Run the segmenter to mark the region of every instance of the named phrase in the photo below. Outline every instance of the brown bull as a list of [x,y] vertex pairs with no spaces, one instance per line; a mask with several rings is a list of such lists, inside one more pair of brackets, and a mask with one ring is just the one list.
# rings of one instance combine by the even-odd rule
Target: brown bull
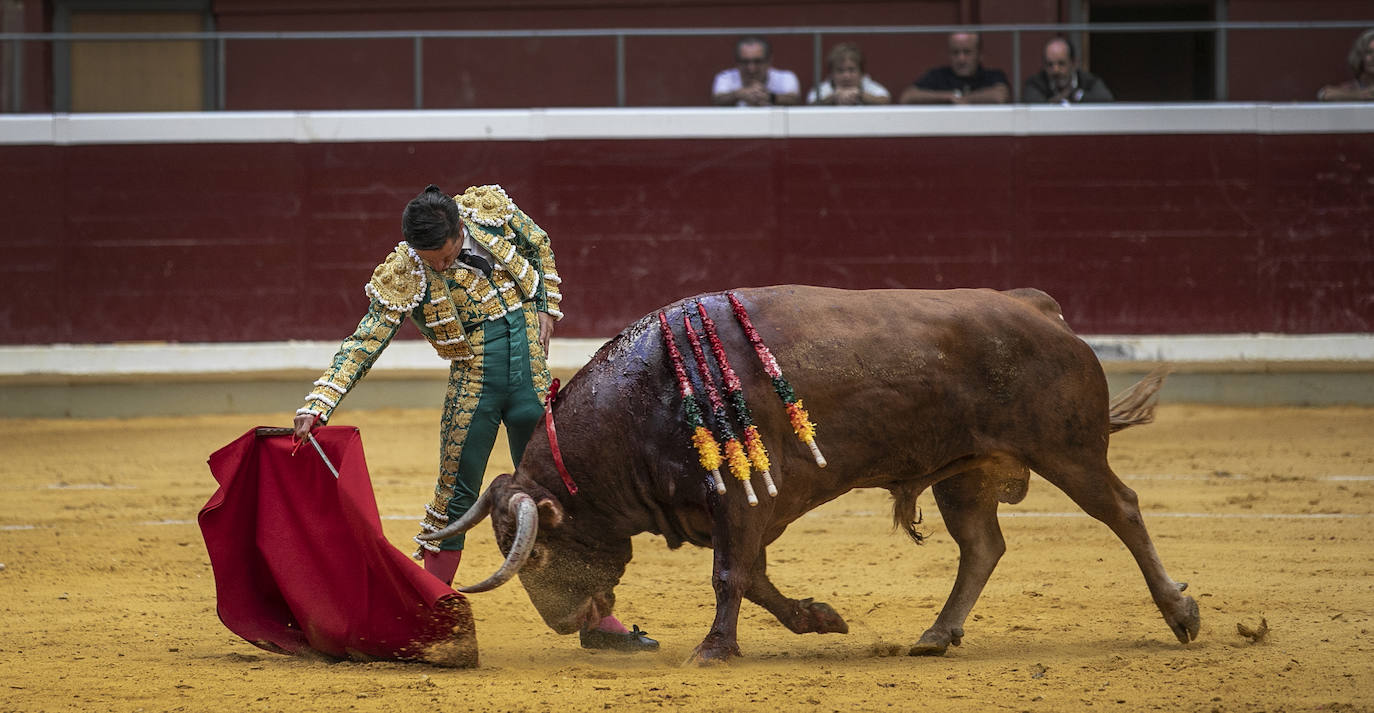
[[1145,528],[1135,494],[1114,474],[1107,462],[1109,432],[1149,420],[1158,379],[1146,379],[1112,405],[1102,369],[1092,350],[1068,328],[1054,300],[1038,290],[854,291],[783,285],[735,292],[813,418],[829,467],[821,469],[792,433],[784,411],[722,293],[684,300],[664,309],[680,331],[683,312],[702,302],[717,325],[770,455],[779,493],[751,507],[733,478],[721,497],[698,462],[655,314],[643,318],[605,345],[569,383],[553,409],[563,457],[580,490],[570,495],[555,468],[544,429],[538,429],[514,475],[498,476],[469,516],[448,530],[468,529],[489,511],[506,562],[501,571],[469,592],[493,587],[518,573],[535,607],[553,630],[567,634],[612,612],[615,587],[631,557],[631,536],[647,531],[662,535],[673,549],[687,543],[714,548],[715,621],[694,654],[700,662],[739,656],[736,633],[741,598],[760,604],[793,632],[847,632],[847,624],[828,604],[783,596],[767,577],[765,548],[801,515],[855,488],[885,488],[893,494],[895,521],[916,539],[917,496],[929,487],[960,553],[957,577],[944,608],[909,653],[940,654],[960,643],[966,618],[1006,547],[997,518],[998,502],[1019,502],[1033,469],[1115,533],[1135,556],[1155,603],[1178,640],[1185,643],[1197,636],[1200,620],[1197,604],[1167,575]]

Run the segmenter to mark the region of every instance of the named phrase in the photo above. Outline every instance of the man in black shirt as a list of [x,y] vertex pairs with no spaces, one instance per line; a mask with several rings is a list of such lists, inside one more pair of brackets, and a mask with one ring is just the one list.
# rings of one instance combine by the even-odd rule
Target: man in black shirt
[[1004,72],[994,69],[985,69],[981,64],[981,37],[976,33],[960,33],[951,34],[949,38],[950,65],[932,68],[903,91],[899,101],[905,104],[943,104],[1008,103],[1011,97],[1008,80]]

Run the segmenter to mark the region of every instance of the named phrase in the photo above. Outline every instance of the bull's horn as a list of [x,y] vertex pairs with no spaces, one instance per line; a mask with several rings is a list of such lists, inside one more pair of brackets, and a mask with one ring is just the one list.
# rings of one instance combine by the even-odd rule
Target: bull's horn
[[427,541],[439,541],[467,531],[474,527],[489,515],[492,507],[492,499],[490,487],[488,488],[462,517],[442,529],[427,533],[422,533],[416,538]]
[[533,499],[525,493],[515,493],[508,502],[508,506],[516,511],[517,530],[509,552],[505,561],[497,571],[487,579],[476,584],[458,588],[459,593],[477,593],[489,591],[507,582],[519,571],[530,555],[538,532],[538,509]]

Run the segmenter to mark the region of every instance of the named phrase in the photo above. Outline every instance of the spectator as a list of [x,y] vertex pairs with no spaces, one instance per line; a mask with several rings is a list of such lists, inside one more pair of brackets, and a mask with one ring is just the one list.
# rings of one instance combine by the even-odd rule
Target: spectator
[[714,79],[712,94],[713,104],[720,106],[749,106],[794,105],[800,103],[800,83],[795,73],[785,70],[776,69],[771,66],[771,45],[762,37],[750,36],[742,38],[737,42],[735,52],[737,67],[719,72]]
[[806,100],[808,104],[837,105],[889,104],[892,96],[883,85],[875,81],[866,73],[863,54],[855,43],[841,43],[833,47],[827,57],[828,77],[810,91]]
[[1337,85],[1327,85],[1318,92],[1317,99],[1323,101],[1367,101],[1374,100],[1374,28],[1361,33],[1352,46],[1347,57],[1347,63],[1353,75],[1353,79]]
[[900,100],[902,104],[941,104],[1006,103],[1010,101],[1009,83],[1004,72],[994,69],[985,69],[981,63],[981,37],[976,33],[959,32],[949,35],[950,65],[930,69],[902,93]]
[[1075,48],[1065,37],[1054,37],[1047,42],[1043,50],[1043,70],[1025,80],[1021,99],[1028,103],[1052,103],[1109,102],[1114,100],[1114,96],[1104,82],[1087,71],[1078,68]]

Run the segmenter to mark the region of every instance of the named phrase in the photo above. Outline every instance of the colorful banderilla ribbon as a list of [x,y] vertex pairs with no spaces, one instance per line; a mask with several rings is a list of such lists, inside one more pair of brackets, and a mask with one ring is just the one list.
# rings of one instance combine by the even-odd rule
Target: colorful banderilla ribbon
[[698,453],[701,466],[711,473],[715,489],[719,494],[724,495],[726,491],[724,481],[719,471],[722,460],[719,444],[711,433],[704,425],[698,403],[686,373],[682,356],[677,348],[668,322],[664,312],[660,311],[658,315],[661,333],[675,371],[679,392],[683,400],[688,425],[693,429],[692,442]]
[[724,443],[725,457],[733,476],[740,481],[744,488],[749,505],[755,506],[759,503],[750,481],[750,462],[742,445],[733,432],[724,402],[721,398],[717,388],[698,335],[691,322],[689,313],[684,309],[683,317],[684,327],[697,364],[699,375],[709,398],[715,423]]
[[702,322],[703,331],[711,345],[712,352],[720,368],[725,391],[739,421],[742,432],[742,439],[750,460],[756,470],[761,471],[769,496],[776,496],[778,491],[771,476],[768,456],[744,396],[741,382],[731,366],[723,344],[719,337],[713,321],[709,316],[703,304],[697,301],[696,307]]
[[734,313],[772,382],[775,390],[784,403],[794,432],[809,447],[818,466],[825,467],[827,463],[815,442],[815,427],[791,386],[784,377],[775,359],[753,325],[744,306],[731,291],[726,293]]

